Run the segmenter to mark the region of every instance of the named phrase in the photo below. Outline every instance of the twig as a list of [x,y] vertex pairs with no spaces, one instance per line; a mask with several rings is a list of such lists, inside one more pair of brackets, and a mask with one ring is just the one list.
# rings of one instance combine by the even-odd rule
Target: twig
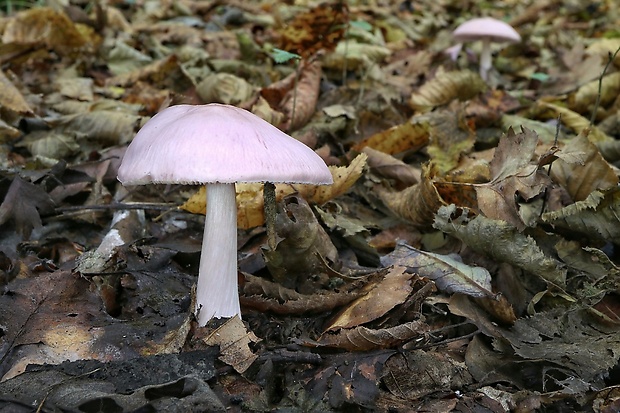
[[620,47],[612,54],[608,52],[608,60],[598,80],[598,91],[597,96],[590,120],[590,128],[594,125],[598,108],[600,104],[602,93],[602,82],[605,75],[610,65],[615,59],[616,55],[620,52]]
[[61,214],[68,212],[80,211],[97,210],[130,210],[145,209],[163,211],[178,208],[178,205],[174,204],[148,203],[113,203],[105,205],[91,205],[59,207],[55,209],[55,213]]

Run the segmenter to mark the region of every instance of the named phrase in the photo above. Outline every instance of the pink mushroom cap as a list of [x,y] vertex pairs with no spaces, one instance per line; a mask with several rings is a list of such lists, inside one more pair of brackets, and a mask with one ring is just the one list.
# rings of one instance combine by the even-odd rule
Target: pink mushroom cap
[[508,42],[515,43],[521,41],[521,37],[517,31],[510,25],[502,21],[489,17],[483,17],[481,18],[475,18],[467,21],[458,26],[453,32],[454,39],[461,42],[475,41],[479,40],[488,39],[493,42]]
[[185,184],[251,182],[281,182],[319,184],[333,184],[332,175],[322,159],[311,149],[249,111],[228,105],[216,104],[201,105],[179,105],[170,107],[155,115],[140,129],[127,149],[118,172],[118,180],[125,185],[138,185],[152,183],[174,183]]

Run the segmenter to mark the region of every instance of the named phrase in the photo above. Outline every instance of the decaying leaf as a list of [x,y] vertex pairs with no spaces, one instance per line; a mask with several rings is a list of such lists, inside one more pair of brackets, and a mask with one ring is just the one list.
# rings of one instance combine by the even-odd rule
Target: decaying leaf
[[247,330],[241,319],[237,315],[227,320],[203,339],[204,343],[210,346],[219,346],[220,350],[220,354],[219,359],[232,367],[239,373],[244,373],[256,359],[258,356],[250,350],[249,345],[261,341],[255,336],[253,332]]
[[288,117],[283,128],[289,132],[297,130],[307,124],[310,119],[315,113],[319,93],[322,70],[321,63],[318,59],[313,61],[305,62],[298,70],[300,71],[297,82],[293,84],[293,89],[289,90],[283,97],[277,108]]
[[[347,167],[329,167],[335,182],[331,185],[325,185],[321,186],[300,184],[276,184],[276,198],[277,202],[289,194],[297,193],[309,203],[316,204],[322,204],[346,192],[359,178],[363,172],[366,164],[367,155],[359,154]],[[238,210],[237,221],[240,228],[247,229],[262,225],[264,221],[264,204],[262,192],[262,184],[237,184],[237,200]],[[192,213],[206,214],[206,191],[203,186],[183,204],[180,208]]]
[[585,200],[576,202],[561,209],[556,211],[548,212],[542,215],[542,220],[553,225],[557,229],[565,231],[576,232],[591,237],[606,240],[618,244],[620,243],[620,227],[619,223],[620,211],[620,191],[616,188],[606,191],[593,191]]
[[229,73],[218,73],[205,77],[196,87],[196,91],[203,102],[210,103],[216,102],[226,104],[237,105],[250,99],[255,93],[255,88],[244,79]]
[[6,76],[3,71],[0,70],[0,107],[22,114],[28,114],[33,112],[23,96],[20,92]]
[[325,261],[335,262],[337,258],[337,251],[326,232],[319,224],[310,206],[299,196],[291,195],[284,198],[278,205],[278,211],[276,217],[276,232],[278,240],[275,250],[265,249],[263,253],[267,267],[273,278],[284,286],[297,288],[309,282],[310,277],[318,279]]
[[435,111],[427,116],[432,116],[432,126],[429,131],[430,136],[430,140],[427,151],[431,159],[431,167],[434,177],[438,175],[443,176],[456,168],[463,156],[469,154],[472,150],[476,141],[476,135],[474,129],[467,122],[464,117],[465,114],[460,105],[455,105],[449,109]]
[[598,98],[599,109],[608,105],[614,101],[620,92],[620,72],[616,72],[603,77],[601,85],[599,87],[599,80],[592,81],[582,86],[575,92],[572,104],[572,109],[587,116],[591,115]]
[[425,121],[416,122],[415,118],[410,121],[400,125],[394,126],[386,130],[373,135],[356,144],[352,149],[359,151],[367,147],[389,154],[395,154],[410,150],[418,149],[426,145],[429,140],[429,131],[430,125]]
[[530,236],[519,233],[515,227],[503,221],[493,220],[480,216],[470,219],[465,208],[459,211],[454,204],[440,208],[435,217],[434,227],[446,233],[458,238],[471,248],[496,260],[509,263],[526,271],[536,275],[559,288],[564,287],[566,280],[566,269],[559,261],[546,255]]
[[438,106],[445,105],[455,99],[463,101],[470,99],[485,90],[486,84],[477,73],[466,71],[447,71],[439,70],[435,77],[421,86],[418,91],[414,92],[410,98],[410,104],[412,108],[418,111],[426,111]]
[[566,189],[574,201],[580,201],[585,200],[589,194],[596,190],[608,190],[618,185],[618,177],[612,168],[603,158],[597,147],[588,140],[587,133],[580,133],[578,136],[566,142],[565,146],[575,153],[580,153],[579,159],[567,159],[563,156],[554,163],[551,170],[551,175],[552,179]]
[[35,131],[25,136],[18,144],[18,147],[26,147],[33,156],[39,156],[54,159],[63,159],[77,152],[80,148],[79,144],[75,141],[74,137],[62,133],[46,131]]
[[520,133],[516,134],[511,128],[508,133],[502,137],[490,164],[492,179],[489,183],[475,185],[479,210],[488,218],[503,220],[513,225],[519,230],[523,230],[527,226],[520,214],[516,198],[518,196],[527,201],[543,192],[551,182],[546,172],[541,169],[537,161],[532,159],[538,142],[538,138],[535,132],[525,129]]
[[322,347],[337,348],[350,351],[367,351],[394,347],[405,343],[418,337],[423,335],[428,330],[428,326],[421,320],[417,320],[385,329],[371,329],[363,326],[359,326],[351,329],[342,329],[336,332],[328,332],[324,334],[316,341],[307,339],[299,340],[300,344],[311,347]]
[[443,255],[419,250],[401,242],[394,251],[382,258],[382,264],[389,265],[405,266],[408,271],[433,280],[439,289],[449,294],[459,293],[475,297],[496,297],[492,290],[490,273],[485,268],[470,266],[462,262],[458,255]]
[[141,121],[142,117],[134,114],[117,111],[100,110],[91,112],[63,117],[58,121],[59,125],[57,130],[60,132],[71,133],[85,138],[85,143],[90,140],[95,139],[109,143],[125,143],[130,141]]
[[0,206],[0,225],[5,224],[8,220],[13,220],[17,230],[25,240],[29,238],[33,228],[41,227],[42,223],[40,213],[50,213],[53,209],[54,205],[49,195],[40,187],[24,180],[19,177],[15,177],[12,182]]
[[588,135],[590,140],[595,144],[608,142],[609,141],[613,141],[613,138],[608,135],[598,127],[590,125],[590,120],[583,116],[567,108],[555,104],[544,102],[537,103],[542,107],[551,110],[557,116],[561,116],[561,122],[577,134],[583,133],[585,129],[589,130]]
[[386,314],[387,312],[407,299],[412,290],[410,280],[412,276],[405,273],[406,267],[395,266],[371,286],[365,286],[366,289],[370,288],[367,294],[357,299],[351,303],[330,320],[328,326],[326,326],[325,331],[336,330],[342,328],[349,328],[358,326],[374,320]]
[[163,87],[175,91],[184,91],[188,88],[194,86],[192,81],[184,70],[178,56],[173,54],[166,58],[158,60],[143,67],[141,67],[130,72],[115,76],[106,80],[107,86],[130,86],[142,81],[153,86]]
[[[327,54],[322,60],[323,66],[327,69],[332,69],[341,70],[345,69],[352,70],[368,70],[374,67],[374,64],[384,61],[391,53],[390,49],[381,45],[376,45],[349,40],[345,40],[340,42],[332,53]],[[377,70],[375,74],[369,76],[376,78],[381,78],[382,73]]]
[[384,383],[391,393],[407,400],[410,404],[423,397],[435,392],[461,388],[472,382],[472,377],[465,367],[464,362],[458,360],[451,356],[449,352],[438,350],[428,351],[414,350],[395,355],[386,362],[386,369],[388,373],[384,377]]
[[243,306],[252,308],[264,312],[271,312],[277,314],[309,314],[332,310],[347,304],[364,294],[363,291],[345,289],[344,291],[332,292],[334,291],[319,291],[313,294],[302,294],[292,289],[287,288],[263,278],[257,277],[250,274],[244,274],[246,281],[242,288],[243,294],[239,297]]
[[386,178],[393,179],[399,184],[407,187],[415,184],[419,182],[421,178],[421,172],[416,168],[392,156],[380,151],[374,149],[370,147],[366,147],[362,150],[368,157],[368,164],[371,170],[381,176]]
[[280,36],[278,47],[283,50],[295,53],[305,58],[310,57],[320,50],[333,50],[339,41],[343,38],[348,20],[348,10],[346,2],[340,2],[332,4],[325,2],[310,10],[298,14],[283,27],[279,30]]
[[10,19],[4,29],[2,37],[2,42],[6,44],[11,43],[39,47],[48,47],[64,55],[77,52],[88,46],[91,39],[84,36],[84,32],[65,14],[48,7],[37,7],[20,12],[15,18]]
[[420,228],[428,228],[432,225],[432,221],[435,214],[440,207],[445,204],[434,185],[431,179],[428,178],[427,172],[423,172],[422,181],[402,191],[394,193],[380,188],[377,192],[380,198],[391,211],[398,216],[410,222],[414,225]]

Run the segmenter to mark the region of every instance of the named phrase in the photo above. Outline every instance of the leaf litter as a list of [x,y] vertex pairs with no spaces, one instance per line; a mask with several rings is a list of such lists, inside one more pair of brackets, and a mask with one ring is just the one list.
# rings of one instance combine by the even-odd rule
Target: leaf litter
[[[272,2],[198,2],[187,0],[170,7],[161,3],[68,4],[62,9],[38,5],[3,9],[0,27],[0,281],[0,394],[4,407],[28,406],[43,411],[109,409],[116,411],[488,411],[618,411],[620,351],[618,180],[618,105],[619,73],[618,10],[608,2],[567,4],[558,0],[530,5],[504,0],[489,8],[474,4],[461,14],[442,2]],[[335,180],[332,186],[277,184],[276,247],[267,247],[262,184],[237,184],[241,317],[198,327],[191,312],[205,209],[204,187],[167,185],[122,188],[115,177],[125,147],[143,123],[168,105],[225,102],[254,112],[312,148],[326,161]],[[478,44],[455,45],[449,32],[466,19],[489,14],[513,24],[524,41],[494,48],[494,65],[486,82],[477,75]]]

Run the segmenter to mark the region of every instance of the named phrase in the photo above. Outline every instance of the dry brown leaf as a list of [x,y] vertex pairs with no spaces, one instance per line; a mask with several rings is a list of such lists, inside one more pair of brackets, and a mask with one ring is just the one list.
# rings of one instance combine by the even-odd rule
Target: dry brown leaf
[[461,158],[465,155],[471,152],[476,142],[476,133],[472,126],[466,121],[464,112],[459,105],[455,105],[456,107],[433,112],[432,121],[432,125],[429,131],[431,139],[427,148],[427,152],[431,159],[431,167],[433,172],[433,176],[442,176],[453,170],[458,165]]
[[289,132],[297,130],[307,124],[314,114],[316,110],[316,105],[318,100],[320,84],[322,72],[321,63],[318,59],[314,61],[305,63],[300,69],[299,78],[295,89],[287,93],[281,103],[281,110],[288,118],[284,128]]
[[187,89],[194,86],[192,81],[187,75],[180,62],[178,57],[174,54],[125,74],[123,74],[106,79],[106,86],[120,86],[127,87],[135,84],[140,81],[144,81],[152,86],[169,89],[173,91],[186,92]]
[[501,139],[490,164],[492,179],[489,183],[475,185],[479,210],[488,218],[502,220],[514,225],[517,229],[522,230],[527,226],[519,213],[516,197],[519,196],[527,201],[543,192],[545,188],[549,186],[551,182],[546,172],[541,169],[537,160],[533,160],[538,141],[537,133],[524,128],[522,132],[517,134],[511,129]]
[[323,228],[317,220],[313,211],[303,198],[293,194],[286,197],[277,205],[278,209],[275,219],[275,232],[278,238],[275,249],[265,249],[263,253],[267,267],[273,278],[282,285],[304,291],[303,286],[315,280],[319,280],[319,275],[325,267],[325,262],[336,262],[338,258],[338,251]]
[[31,114],[33,112],[29,105],[21,93],[5,75],[3,71],[0,70],[0,107],[21,114]]
[[538,276],[551,283],[559,290],[565,286],[567,272],[565,266],[558,260],[547,255],[537,244],[535,239],[517,231],[515,227],[503,221],[489,219],[481,215],[470,218],[466,209],[458,209],[454,204],[440,208],[435,217],[434,227],[448,234],[458,238],[469,247],[498,261],[508,263]]
[[348,22],[348,10],[346,2],[329,3],[325,2],[314,8],[298,14],[290,21],[285,24],[279,31],[280,36],[278,46],[280,49],[297,54],[305,58],[312,56],[321,49],[326,51],[333,50],[341,39],[343,39]]
[[245,281],[242,286],[243,295],[240,296],[240,302],[245,307],[253,308],[262,312],[271,312],[277,314],[291,314],[320,313],[340,307],[349,303],[364,294],[360,289],[344,290],[336,292],[326,291],[322,291],[312,294],[302,294],[292,289],[286,288],[279,284],[250,274],[244,273]]
[[366,289],[371,288],[369,292],[351,303],[330,320],[324,331],[331,331],[343,328],[352,328],[369,322],[381,317],[396,306],[403,303],[412,291],[412,287],[410,281],[412,274],[405,273],[406,268],[401,266],[395,266],[388,271],[381,279],[373,282],[372,286],[365,286]]
[[59,12],[47,7],[37,7],[25,11],[19,12],[15,17],[10,19],[6,25],[2,37],[2,43],[7,44],[12,43],[26,45],[33,45],[36,47],[47,47],[52,49],[61,54],[65,55],[80,51],[89,44],[90,39],[84,36],[84,31],[70,20],[66,14]]
[[551,175],[552,179],[566,189],[574,201],[581,201],[586,199],[589,194],[596,190],[604,190],[614,188],[618,183],[618,177],[610,165],[604,160],[596,146],[588,140],[587,133],[581,133],[576,137],[565,142],[565,149],[575,152],[581,152],[584,156],[580,159],[580,163],[574,162],[567,162],[563,157],[554,162],[551,171]]
[[421,180],[421,174],[420,170],[392,156],[380,151],[367,147],[362,150],[363,152],[368,155],[368,164],[372,171],[383,177],[396,180],[400,185],[404,185],[406,187],[416,184]]
[[409,103],[413,109],[419,111],[426,111],[438,106],[445,105],[455,99],[463,101],[470,99],[485,90],[487,86],[477,73],[469,71],[447,71],[439,70],[434,78],[424,84],[415,92],[411,95]]
[[309,340],[299,340],[300,344],[310,347],[322,347],[337,348],[350,351],[366,351],[396,347],[423,335],[428,330],[428,326],[424,322],[419,320],[415,320],[407,323],[384,329],[372,329],[361,326],[351,329],[342,329],[335,333],[325,333],[317,341]]
[[422,181],[419,183],[399,192],[391,192],[382,188],[377,189],[378,196],[393,213],[420,228],[431,228],[435,213],[441,206],[445,204],[434,185],[427,175],[428,169],[423,174]]
[[418,149],[426,145],[429,140],[429,131],[430,127],[429,123],[425,121],[415,122],[415,118],[410,121],[400,125],[394,126],[388,129],[375,134],[354,145],[352,149],[356,151],[360,151],[364,148],[368,147],[389,154],[395,154],[410,150]]
[[89,112],[64,116],[56,120],[57,125],[56,128],[57,132],[80,137],[85,137],[82,141],[84,145],[91,143],[96,140],[98,142],[112,145],[127,143],[132,139],[143,118],[140,116],[121,111],[96,110]]
[[40,213],[48,213],[53,209],[54,205],[49,195],[40,187],[24,180],[19,177],[15,177],[12,182],[0,206],[0,226],[10,220],[14,221],[17,232],[25,239],[29,238],[33,228],[39,228],[42,224]]
[[223,362],[234,368],[239,373],[244,373],[258,357],[248,346],[261,340],[252,332],[247,329],[243,322],[238,316],[234,316],[226,321],[202,340],[209,346],[219,346],[220,350],[220,355],[218,358]]
[[[363,172],[368,155],[361,154],[352,160],[349,166],[343,167],[329,167],[334,180],[334,184],[325,186],[297,184],[276,184],[276,200],[280,200],[285,196],[296,192],[308,202],[314,204],[321,204],[346,192],[357,180]],[[244,184],[237,184],[237,200],[238,210],[237,221],[240,228],[247,229],[262,225],[264,221],[264,204],[262,192],[263,185],[259,183]],[[206,191],[203,186],[185,202],[180,208],[192,213],[205,214],[206,208]]]

